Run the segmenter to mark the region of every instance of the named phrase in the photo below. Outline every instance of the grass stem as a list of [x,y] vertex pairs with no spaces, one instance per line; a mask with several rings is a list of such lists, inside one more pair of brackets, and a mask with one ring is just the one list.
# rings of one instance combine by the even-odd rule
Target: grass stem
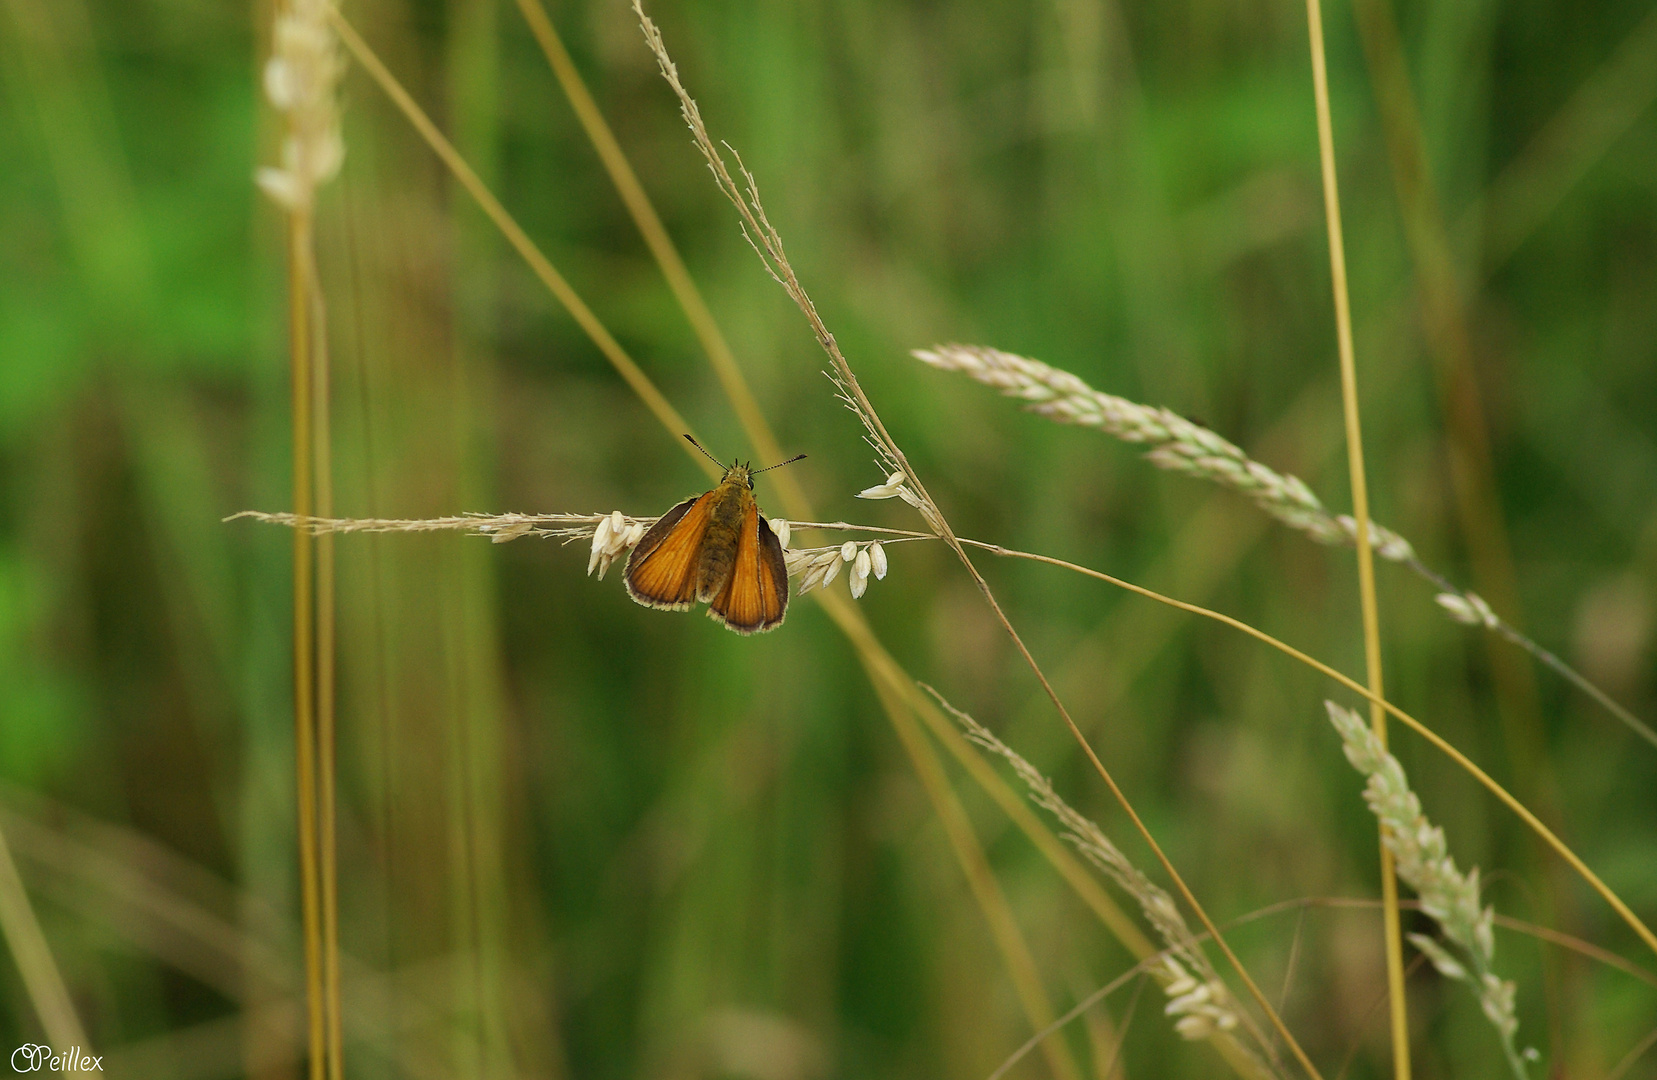
[[[1371,703],[1371,725],[1383,748],[1386,744],[1386,713],[1379,703],[1384,697],[1377,602],[1350,307],[1327,77],[1327,70],[1320,0],[1307,0],[1307,9],[1322,182],[1330,256],[1344,416],[1356,538],[1365,659]],[[1383,923],[1395,1080],[1410,1080],[1408,1019],[1397,886],[1393,856],[1383,843],[1380,849],[1380,876],[1384,910]]]
[[[293,639],[296,794],[310,1079],[321,1080],[325,1074],[327,1041],[323,978],[323,942],[320,857],[318,841],[316,689],[314,623],[314,539],[304,530],[296,530],[293,551]],[[310,515],[313,511],[312,343],[310,294],[312,217],[308,208],[291,210],[288,219],[289,317],[292,406],[291,430],[293,503],[295,515]]]

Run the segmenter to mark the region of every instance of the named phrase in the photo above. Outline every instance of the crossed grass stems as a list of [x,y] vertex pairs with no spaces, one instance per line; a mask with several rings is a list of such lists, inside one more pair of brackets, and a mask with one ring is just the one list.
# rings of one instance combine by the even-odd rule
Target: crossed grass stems
[[[955,552],[1065,723],[1178,889],[1270,1022],[1275,1037],[1269,1039],[1245,1010],[1239,1019],[1270,1062],[1265,1065],[1227,1031],[1214,1035],[1215,1046],[1242,1075],[1284,1074],[1275,1047],[1279,1037],[1311,1077],[1319,1075],[1084,738],[969,556],[967,547],[1044,562],[1105,580],[1173,606],[1227,623],[1321,671],[1423,735],[1474,775],[1576,869],[1655,952],[1657,938],[1585,865],[1512,796],[1425,726],[1352,680],[1243,623],[1070,563],[958,537],[886,429],[784,255],[781,239],[764,214],[753,176],[736,160],[743,184],[735,182],[681,82],[657,30],[634,0],[640,23],[716,181],[741,215],[743,232],[767,269],[801,309],[829,360],[838,394],[859,418],[881,462],[905,482],[930,533],[910,533],[897,540],[941,540]],[[914,713],[1014,819],[1105,922],[1144,963],[1159,955],[1086,877],[999,777],[959,737],[879,644],[855,607],[833,593],[818,592],[819,601],[854,644],[924,782],[941,775],[930,746],[915,740]],[[780,457],[780,449],[709,312],[537,1],[517,2],[698,335],[751,442],[761,455]],[[687,426],[575,294],[343,18],[330,8],[330,17],[347,46],[393,100],[667,428],[675,433]],[[1025,1011],[1040,1032],[1055,1024],[1020,935],[946,781],[926,784],[1008,965]],[[793,518],[813,517],[798,483],[785,475],[776,478],[785,505]],[[477,528],[482,518],[468,517],[422,523],[360,522],[365,527]],[[1050,1039],[1041,1046],[1060,1077],[1077,1075],[1073,1060]],[[554,522],[515,514],[522,519],[496,540],[537,532]],[[338,532],[331,520],[288,516],[304,532]],[[1368,544],[1368,523],[1361,507],[1355,531],[1361,553]],[[581,528],[571,515],[555,515],[564,530]],[[858,528],[841,523],[812,523],[817,527]]]

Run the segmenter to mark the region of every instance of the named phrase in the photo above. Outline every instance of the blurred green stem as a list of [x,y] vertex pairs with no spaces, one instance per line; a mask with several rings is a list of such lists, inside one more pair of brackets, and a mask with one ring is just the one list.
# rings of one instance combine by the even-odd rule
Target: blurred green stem
[[16,963],[30,1000],[49,1040],[63,1053],[73,1046],[88,1047],[86,1034],[28,897],[4,834],[0,831],[0,929]]

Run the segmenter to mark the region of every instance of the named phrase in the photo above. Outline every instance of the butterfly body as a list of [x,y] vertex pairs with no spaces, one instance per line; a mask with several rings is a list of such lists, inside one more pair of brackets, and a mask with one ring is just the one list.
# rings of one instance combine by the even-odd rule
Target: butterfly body
[[709,604],[709,615],[737,633],[750,634],[772,629],[782,622],[787,602],[787,572],[781,545],[758,509],[753,493],[753,469],[733,463],[713,490],[678,504],[661,517],[640,540],[628,560],[624,580],[629,596],[642,605],[669,610],[688,610],[699,602]]
[[711,499],[697,569],[697,600],[704,603],[713,602],[725,591],[735,570],[737,552],[741,538],[741,531],[749,514],[757,515],[757,503],[749,487],[750,478],[745,468],[736,465],[707,497]]

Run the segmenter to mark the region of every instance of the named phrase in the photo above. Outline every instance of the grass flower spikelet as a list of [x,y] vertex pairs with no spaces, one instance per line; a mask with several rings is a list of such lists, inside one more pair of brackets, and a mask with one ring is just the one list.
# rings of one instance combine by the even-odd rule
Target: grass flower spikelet
[[1525,1078],[1524,1056],[1513,1045],[1518,1025],[1515,1008],[1516,986],[1499,978],[1491,969],[1495,948],[1493,907],[1481,906],[1478,868],[1462,874],[1449,854],[1444,832],[1428,820],[1398,760],[1384,749],[1374,732],[1355,712],[1326,701],[1329,718],[1342,739],[1345,755],[1355,768],[1368,777],[1364,799],[1385,828],[1383,841],[1394,856],[1397,876],[1418,893],[1422,910],[1440,925],[1448,945],[1419,934],[1407,936],[1444,977],[1469,984],[1498,1035],[1515,1078]]
[[309,210],[316,187],[336,175],[345,157],[336,98],[337,84],[345,68],[329,18],[333,0],[291,0],[275,19],[272,54],[262,76],[267,100],[286,117],[287,127],[280,149],[280,167],[260,167],[255,176],[261,189],[288,212]]
[[[1355,544],[1357,524],[1349,517],[1332,515],[1301,479],[1275,471],[1249,458],[1242,450],[1213,431],[1165,408],[1147,406],[1095,390],[1077,376],[1032,359],[985,347],[950,344],[912,352],[913,357],[938,369],[961,372],[1010,396],[1029,402],[1029,410],[1060,422],[1093,427],[1123,441],[1148,446],[1146,457],[1156,466],[1222,484],[1249,497],[1266,512],[1323,544]],[[1415,555],[1405,538],[1371,523],[1371,542],[1377,554],[1394,561],[1407,561]]]

